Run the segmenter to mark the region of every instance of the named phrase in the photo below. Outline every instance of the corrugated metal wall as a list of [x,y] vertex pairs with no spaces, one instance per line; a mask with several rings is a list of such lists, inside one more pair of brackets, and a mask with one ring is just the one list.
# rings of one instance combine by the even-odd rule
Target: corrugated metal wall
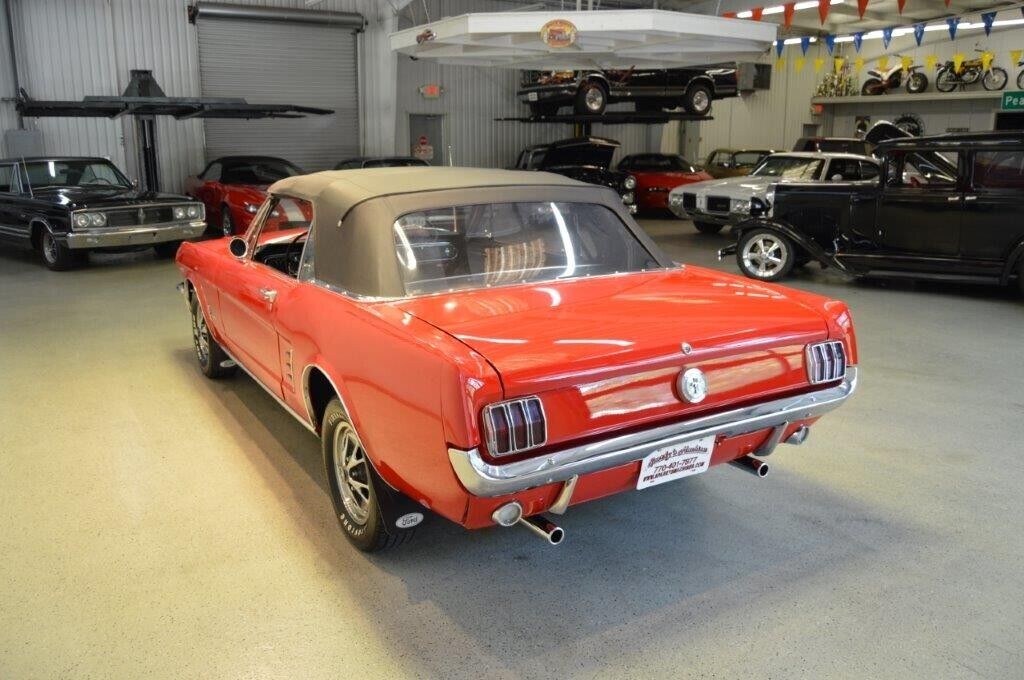
[[[411,149],[408,115],[416,113],[445,115],[446,135],[455,164],[478,167],[508,167],[514,163],[519,151],[525,146],[571,136],[571,127],[564,124],[531,124],[493,121],[499,117],[524,116],[528,112],[515,96],[519,80],[519,72],[512,69],[443,65],[425,60],[414,61],[404,56],[398,56],[398,109],[396,136],[399,153],[409,153]],[[619,140],[623,145],[615,160],[627,153],[659,148],[658,134],[650,135],[645,125],[607,126],[594,125],[593,134]],[[425,4],[431,20],[471,12],[515,10],[523,6],[489,0],[431,0]],[[426,83],[438,83],[446,90],[439,100],[426,100],[420,94],[418,88]],[[409,6],[402,28],[410,26],[409,16],[417,23],[425,22],[424,5],[417,2]]]
[[[9,100],[17,95],[9,56],[8,35],[6,16],[0,4],[0,133],[7,130],[17,128],[17,116],[14,102]],[[0,152],[0,156],[6,155],[6,149]]]

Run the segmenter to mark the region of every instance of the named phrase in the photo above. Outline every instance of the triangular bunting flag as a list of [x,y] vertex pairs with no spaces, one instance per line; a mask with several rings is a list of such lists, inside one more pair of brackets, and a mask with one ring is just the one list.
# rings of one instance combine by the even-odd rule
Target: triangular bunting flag
[[802,57],[796,57],[794,61],[794,68],[797,73],[803,72],[802,71],[806,62],[806,58],[801,56]]
[[882,40],[884,46],[887,50],[891,42],[893,31],[893,27],[887,27],[882,29]]
[[1022,57],[1024,57],[1024,50],[1016,49],[1018,50],[1011,50],[1010,52],[1011,60],[1014,65],[1021,65]]
[[858,74],[863,70],[865,62],[863,58],[858,56],[855,60],[854,64],[855,70]]
[[861,20],[863,20],[866,9],[868,5],[868,0],[857,0],[857,4],[859,16]]
[[960,22],[960,17],[951,17],[946,19],[946,21],[951,39],[951,40],[955,40],[958,26]]
[[824,40],[829,54],[831,55],[834,51],[836,40],[836,36],[831,34],[825,36]]
[[775,42],[775,50],[777,54],[777,57],[781,57],[784,47],[784,41],[781,39],[777,39]]
[[984,52],[981,57],[983,69],[987,71],[991,69],[992,63],[995,55],[990,52]]
[[904,72],[908,72],[913,64],[913,58],[909,56],[901,56],[901,67]]
[[820,22],[823,25],[828,15],[830,7],[830,0],[818,0],[818,7]]
[[923,39],[924,34],[925,30],[925,23],[918,23],[913,26],[914,35],[917,45],[920,46]]
[[934,70],[937,66],[938,60],[938,56],[933,54],[925,56],[925,64],[927,70]]
[[751,16],[752,21],[761,21],[763,15],[764,7],[756,7],[751,10],[752,15]]
[[789,28],[791,26],[795,9],[795,2],[791,2],[783,5],[784,22],[783,24],[785,28]]
[[776,60],[776,69],[780,71],[784,70],[786,64],[785,58],[781,58],[781,57]]
[[879,70],[883,72],[887,70],[889,65],[889,60],[888,56],[883,56],[878,59],[878,66]]
[[954,71],[958,73],[961,71],[961,68],[965,59],[965,55],[961,53],[953,54],[953,59]]
[[906,0],[897,0],[898,7],[898,11],[902,16],[906,2]]
[[806,55],[810,44],[810,37],[806,36],[800,38],[800,42],[801,50],[803,55]]
[[822,69],[825,62],[824,58],[819,57],[814,59],[814,72],[817,73],[821,72]]
[[992,11],[990,12],[982,13],[981,16],[986,36],[988,36],[991,34],[992,26],[994,22],[997,12]]
[[839,57],[834,58],[834,68],[836,72],[842,71],[846,62],[845,58]]
[[862,32],[853,33],[853,41],[856,52],[859,53],[861,49],[864,33]]

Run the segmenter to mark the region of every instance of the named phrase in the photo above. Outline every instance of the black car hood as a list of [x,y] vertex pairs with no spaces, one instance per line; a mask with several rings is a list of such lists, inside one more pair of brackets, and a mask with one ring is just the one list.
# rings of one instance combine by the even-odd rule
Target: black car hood
[[628,175],[626,172],[613,171],[603,167],[593,166],[564,166],[562,167],[546,167],[545,171],[550,172],[591,184],[607,186],[619,191],[623,182]]
[[618,146],[609,144],[572,144],[570,145],[553,145],[549,147],[544,157],[542,170],[552,170],[565,166],[595,166],[608,169],[611,165],[614,154]]
[[158,192],[122,187],[55,187],[34,189],[33,194],[36,199],[51,201],[56,204],[66,206],[70,209],[101,208],[142,205],[155,203],[184,202],[194,200],[182,195]]

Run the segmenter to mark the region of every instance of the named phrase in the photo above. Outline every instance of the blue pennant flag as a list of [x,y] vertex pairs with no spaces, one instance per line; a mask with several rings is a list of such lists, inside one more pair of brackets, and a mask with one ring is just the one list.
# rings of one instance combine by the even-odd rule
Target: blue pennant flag
[[946,19],[946,21],[951,39],[951,40],[955,40],[956,35],[958,26],[960,22],[960,17],[951,17]]
[[856,52],[859,53],[861,49],[864,33],[862,32],[853,33],[853,42]]
[[990,12],[982,13],[981,16],[984,26],[986,36],[990,35],[992,28],[997,13],[995,10]]
[[836,41],[836,35],[826,35],[824,39],[828,51],[830,55],[833,54],[834,49]]
[[923,39],[924,34],[925,30],[925,23],[918,23],[913,26],[914,34],[915,39],[918,46],[920,46]]
[[802,53],[805,56],[807,52],[810,44],[810,37],[804,36],[806,37],[801,37],[800,42]]
[[784,48],[784,41],[781,39],[777,39],[775,42],[775,50],[777,54],[777,57],[781,58],[782,53]]
[[882,29],[882,40],[884,46],[887,50],[890,45],[893,33],[893,27],[887,27]]

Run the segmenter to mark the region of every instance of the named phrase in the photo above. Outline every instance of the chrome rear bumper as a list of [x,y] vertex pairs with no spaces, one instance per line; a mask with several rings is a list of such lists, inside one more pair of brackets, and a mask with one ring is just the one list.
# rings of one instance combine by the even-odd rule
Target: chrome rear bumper
[[611,438],[553,452],[534,458],[503,464],[491,464],[483,459],[478,449],[465,450],[449,448],[449,457],[455,472],[463,486],[472,494],[483,497],[494,497],[548,484],[566,481],[573,477],[615,467],[639,460],[658,449],[713,435],[730,437],[782,426],[795,421],[817,417],[838,407],[855,391],[857,383],[857,367],[849,367],[843,380],[836,385],[812,392],[770,401]]

